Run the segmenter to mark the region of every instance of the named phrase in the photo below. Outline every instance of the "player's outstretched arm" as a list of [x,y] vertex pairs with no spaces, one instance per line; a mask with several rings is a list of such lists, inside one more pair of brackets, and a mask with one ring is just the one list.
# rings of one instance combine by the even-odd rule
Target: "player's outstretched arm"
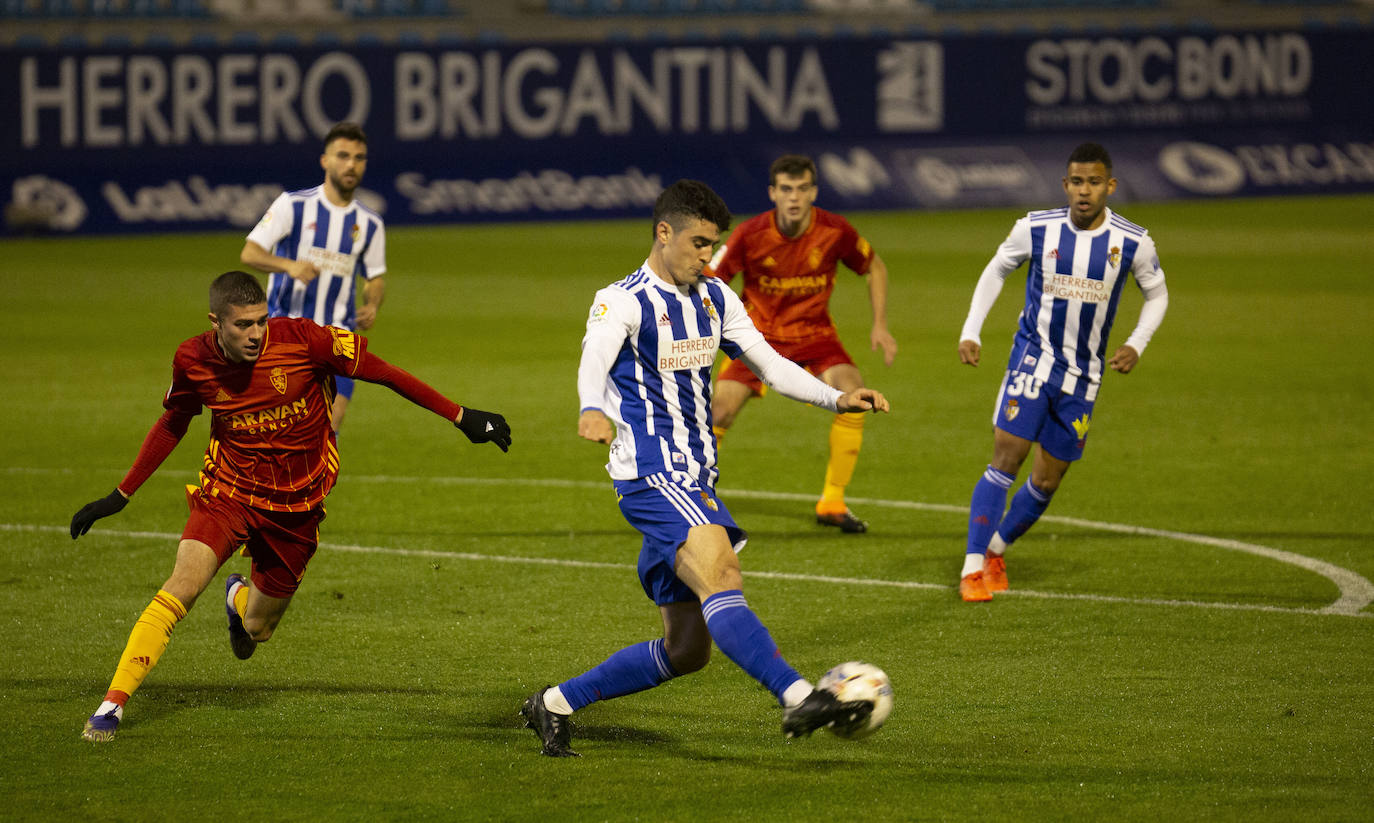
[[511,428],[501,414],[482,411],[468,407],[463,407],[454,423],[472,443],[493,442],[504,452],[507,452],[511,442]]
[[385,386],[411,402],[450,420],[474,443],[493,442],[505,453],[511,444],[511,428],[502,415],[459,405],[408,372],[387,362],[369,351],[357,361],[357,365],[351,374],[355,378]]
[[96,520],[118,513],[126,506],[129,498],[117,488],[108,495],[85,505],[73,516],[70,526],[70,532],[73,540],[87,533]]
[[608,444],[612,443],[615,437],[615,428],[607,416],[600,409],[586,409],[580,415],[578,421],[578,435],[583,438],[597,443]]
[[881,412],[890,412],[890,405],[884,395],[873,389],[861,387],[841,395],[836,402],[838,412],[864,412],[868,411]]

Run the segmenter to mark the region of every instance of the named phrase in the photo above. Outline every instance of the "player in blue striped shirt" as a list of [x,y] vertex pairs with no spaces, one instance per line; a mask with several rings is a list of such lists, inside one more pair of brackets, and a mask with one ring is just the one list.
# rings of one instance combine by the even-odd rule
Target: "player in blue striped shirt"
[[[1069,201],[1067,207],[1033,212],[1018,220],[980,277],[960,336],[960,362],[977,367],[981,350],[979,331],[1007,276],[1028,261],[1026,297],[994,412],[994,455],[972,493],[965,563],[961,575],[960,596],[969,603],[991,600],[994,592],[1008,589],[1004,554],[1008,546],[1030,528],[1044,512],[1071,463],[1081,457],[1105,366],[1124,374],[1132,371],[1164,316],[1169,298],[1153,240],[1145,229],[1114,213],[1105,203],[1117,186],[1108,152],[1096,143],[1083,143],[1071,153],[1062,185]],[[1135,330],[1108,358],[1108,339],[1128,273],[1138,284],[1145,298]],[[1039,444],[1028,481],[1006,503],[1009,490],[1033,443]]]
[[837,702],[831,693],[816,690],[783,659],[769,633],[744,599],[738,552],[746,537],[715,493],[716,447],[711,418],[711,370],[718,350],[743,361],[771,387],[785,396],[835,412],[888,411],[887,399],[873,389],[835,390],[776,352],[753,325],[736,293],[703,271],[731,217],[723,201],[703,182],[682,180],[665,189],[656,203],[653,221],[654,242],[647,261],[632,275],[597,292],[586,328],[578,376],[580,437],[610,446],[609,471],[624,517],[644,535],[638,566],[643,590],[660,608],[665,636],[624,648],[585,673],[531,695],[521,710],[540,739],[545,756],[571,756],[568,715],[590,703],[649,689],[669,679],[701,669],[708,661],[712,643],[774,694],[783,708],[783,732],[791,738],[819,728],[863,722],[872,706]]
[[[320,163],[326,178],[318,187],[280,194],[250,234],[241,253],[241,262],[270,274],[267,290],[269,316],[307,317],[319,324],[355,331],[372,328],[385,293],[385,234],[382,218],[354,196],[365,172],[368,157],[366,135],[358,125],[345,122],[334,125],[325,137]],[[331,414],[332,427],[337,434],[353,392],[353,379],[340,377],[335,379],[336,391]],[[363,304],[357,307],[356,278],[363,277]]]

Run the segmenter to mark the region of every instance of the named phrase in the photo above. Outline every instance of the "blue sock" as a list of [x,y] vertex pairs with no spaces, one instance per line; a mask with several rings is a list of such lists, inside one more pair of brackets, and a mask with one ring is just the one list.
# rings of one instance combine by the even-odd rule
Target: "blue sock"
[[783,692],[801,677],[782,657],[767,629],[748,606],[741,590],[727,590],[712,595],[703,602],[702,607],[708,630],[717,647],[729,658],[768,689],[781,703]]
[[1046,509],[1054,493],[1045,491],[1036,487],[1029,481],[1013,495],[1010,505],[997,530],[1003,541],[1009,545],[1035,524]]
[[560,689],[574,711],[594,702],[646,690],[678,676],[668,659],[662,638],[623,648],[594,668],[561,684]]
[[985,554],[993,532],[1002,520],[1008,490],[1016,477],[996,469],[989,465],[974,487],[971,502],[966,553],[973,554]]

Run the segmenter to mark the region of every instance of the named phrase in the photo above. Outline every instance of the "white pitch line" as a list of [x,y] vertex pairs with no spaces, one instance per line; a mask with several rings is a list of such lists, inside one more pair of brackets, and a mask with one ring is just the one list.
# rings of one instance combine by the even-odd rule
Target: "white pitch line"
[[[1105,595],[1046,593],[1017,590],[1008,593],[1022,596],[1064,599],[1084,599],[1105,602],[1144,603],[1229,608],[1296,613],[1314,613],[1369,617],[1363,610],[1374,600],[1374,583],[1355,572],[1308,556],[1256,544],[1196,534],[1046,514],[1039,520],[1117,533],[1150,536],[1247,553],[1292,565],[1325,577],[1336,585],[1341,595],[1330,604],[1317,610],[1242,604],[1210,603],[1180,600],[1123,598]],[[488,478],[369,475],[348,475],[340,480],[346,483],[461,485],[495,486],[508,485],[609,490],[608,482],[542,478]],[[825,577],[753,571],[745,573],[751,576],[829,582],[845,582],[863,585],[945,589],[951,587],[938,584]],[[863,505],[911,510],[961,514],[969,512],[966,506],[873,498],[850,498],[851,502]],[[797,493],[726,489],[722,497],[810,502],[815,496]],[[5,467],[5,474],[72,474],[70,469]],[[577,565],[577,561],[543,560],[532,558],[515,558],[522,562],[545,562]],[[194,476],[195,472],[167,470],[160,473],[171,476]],[[465,559],[493,559],[497,556],[456,554]],[[127,536],[144,537],[153,533],[124,532]],[[13,530],[27,527],[0,524],[0,528]],[[377,547],[377,551],[408,552]],[[38,530],[57,527],[32,527]]]
[[[593,569],[607,569],[629,572],[635,571],[635,565],[597,561],[585,561],[557,558],[497,555],[467,552],[322,543],[319,548],[328,551],[395,556]],[[1181,607],[1313,615],[1334,615],[1369,618],[1374,616],[1367,613],[1334,612],[1329,609],[1307,609],[1267,605],[1128,597],[1074,593],[1042,592],[1027,590],[1011,590],[997,596],[1012,595],[1022,597],[1154,606]],[[744,577],[799,582],[905,589],[948,590],[953,586],[931,583],[765,571],[743,571]],[[173,541],[179,539],[180,534],[129,530],[97,529],[96,532],[125,537]],[[68,529],[60,526],[14,524],[0,524],[0,531],[67,534]]]
[[[1357,615],[1374,600],[1374,583],[1355,572],[1308,556],[1261,545],[1203,535],[1047,514],[1039,520],[1116,533],[1151,536],[1247,553],[1287,563],[1327,578],[1338,587],[1339,597],[1319,612],[1343,615]],[[452,485],[521,485],[568,488],[592,488],[606,490],[610,486],[605,482],[527,478],[472,478],[450,477],[426,478],[369,475],[350,478],[359,482],[405,484],[422,482]],[[854,498],[849,501],[861,505],[944,513],[967,514],[967,506],[872,498]],[[815,496],[806,494],[735,489],[717,489],[723,499],[736,498],[811,502]],[[1068,595],[1048,594],[1057,597],[1089,597],[1089,595]],[[1169,600],[1164,602],[1181,604],[1186,602]]]

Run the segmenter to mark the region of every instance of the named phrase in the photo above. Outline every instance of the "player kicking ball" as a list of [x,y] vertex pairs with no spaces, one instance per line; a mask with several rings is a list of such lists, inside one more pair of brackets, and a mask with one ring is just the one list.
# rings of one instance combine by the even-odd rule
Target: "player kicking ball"
[[254,276],[236,270],[219,276],[210,286],[210,330],[181,343],[173,357],[173,381],[163,400],[165,411],[151,429],[131,469],[112,493],[81,508],[70,521],[73,540],[86,533],[96,520],[118,513],[177,446],[195,416],[210,408],[210,439],[197,487],[187,486],[190,514],[178,546],[173,571],[136,622],[102,703],[86,722],[81,737],[92,742],[111,741],[120,726],[126,704],[165,651],[173,630],[240,545],[252,558],[250,582],[235,573],[226,580],[225,605],[233,654],[243,660],[273,635],[316,551],[324,500],[336,481],[340,465],[330,418],[334,376],[345,376],[384,385],[412,402],[451,421],[474,443],[493,442],[505,452],[511,443],[511,430],[502,416],[460,406],[410,374],[369,352],[366,337],[301,318],[269,318],[265,293]]
[[592,703],[638,692],[705,667],[713,644],[772,693],[783,709],[782,730],[787,737],[804,736],[819,728],[851,729],[867,722],[872,702],[840,702],[831,692],[817,689],[788,664],[743,595],[738,552],[746,538],[716,494],[716,443],[711,431],[711,370],[718,351],[743,360],[780,394],[835,412],[889,411],[884,395],[866,387],[844,392],[831,388],[776,352],[753,325],[737,295],[703,271],[731,216],[723,201],[703,183],[681,179],[660,194],[653,215],[653,244],[647,260],[631,276],[598,291],[587,322],[578,374],[580,438],[610,445],[609,471],[624,518],[643,535],[638,567],[642,588],[660,609],[664,637],[625,647],[590,670],[529,697],[520,710],[548,757],[577,756],[571,747],[569,716]]

